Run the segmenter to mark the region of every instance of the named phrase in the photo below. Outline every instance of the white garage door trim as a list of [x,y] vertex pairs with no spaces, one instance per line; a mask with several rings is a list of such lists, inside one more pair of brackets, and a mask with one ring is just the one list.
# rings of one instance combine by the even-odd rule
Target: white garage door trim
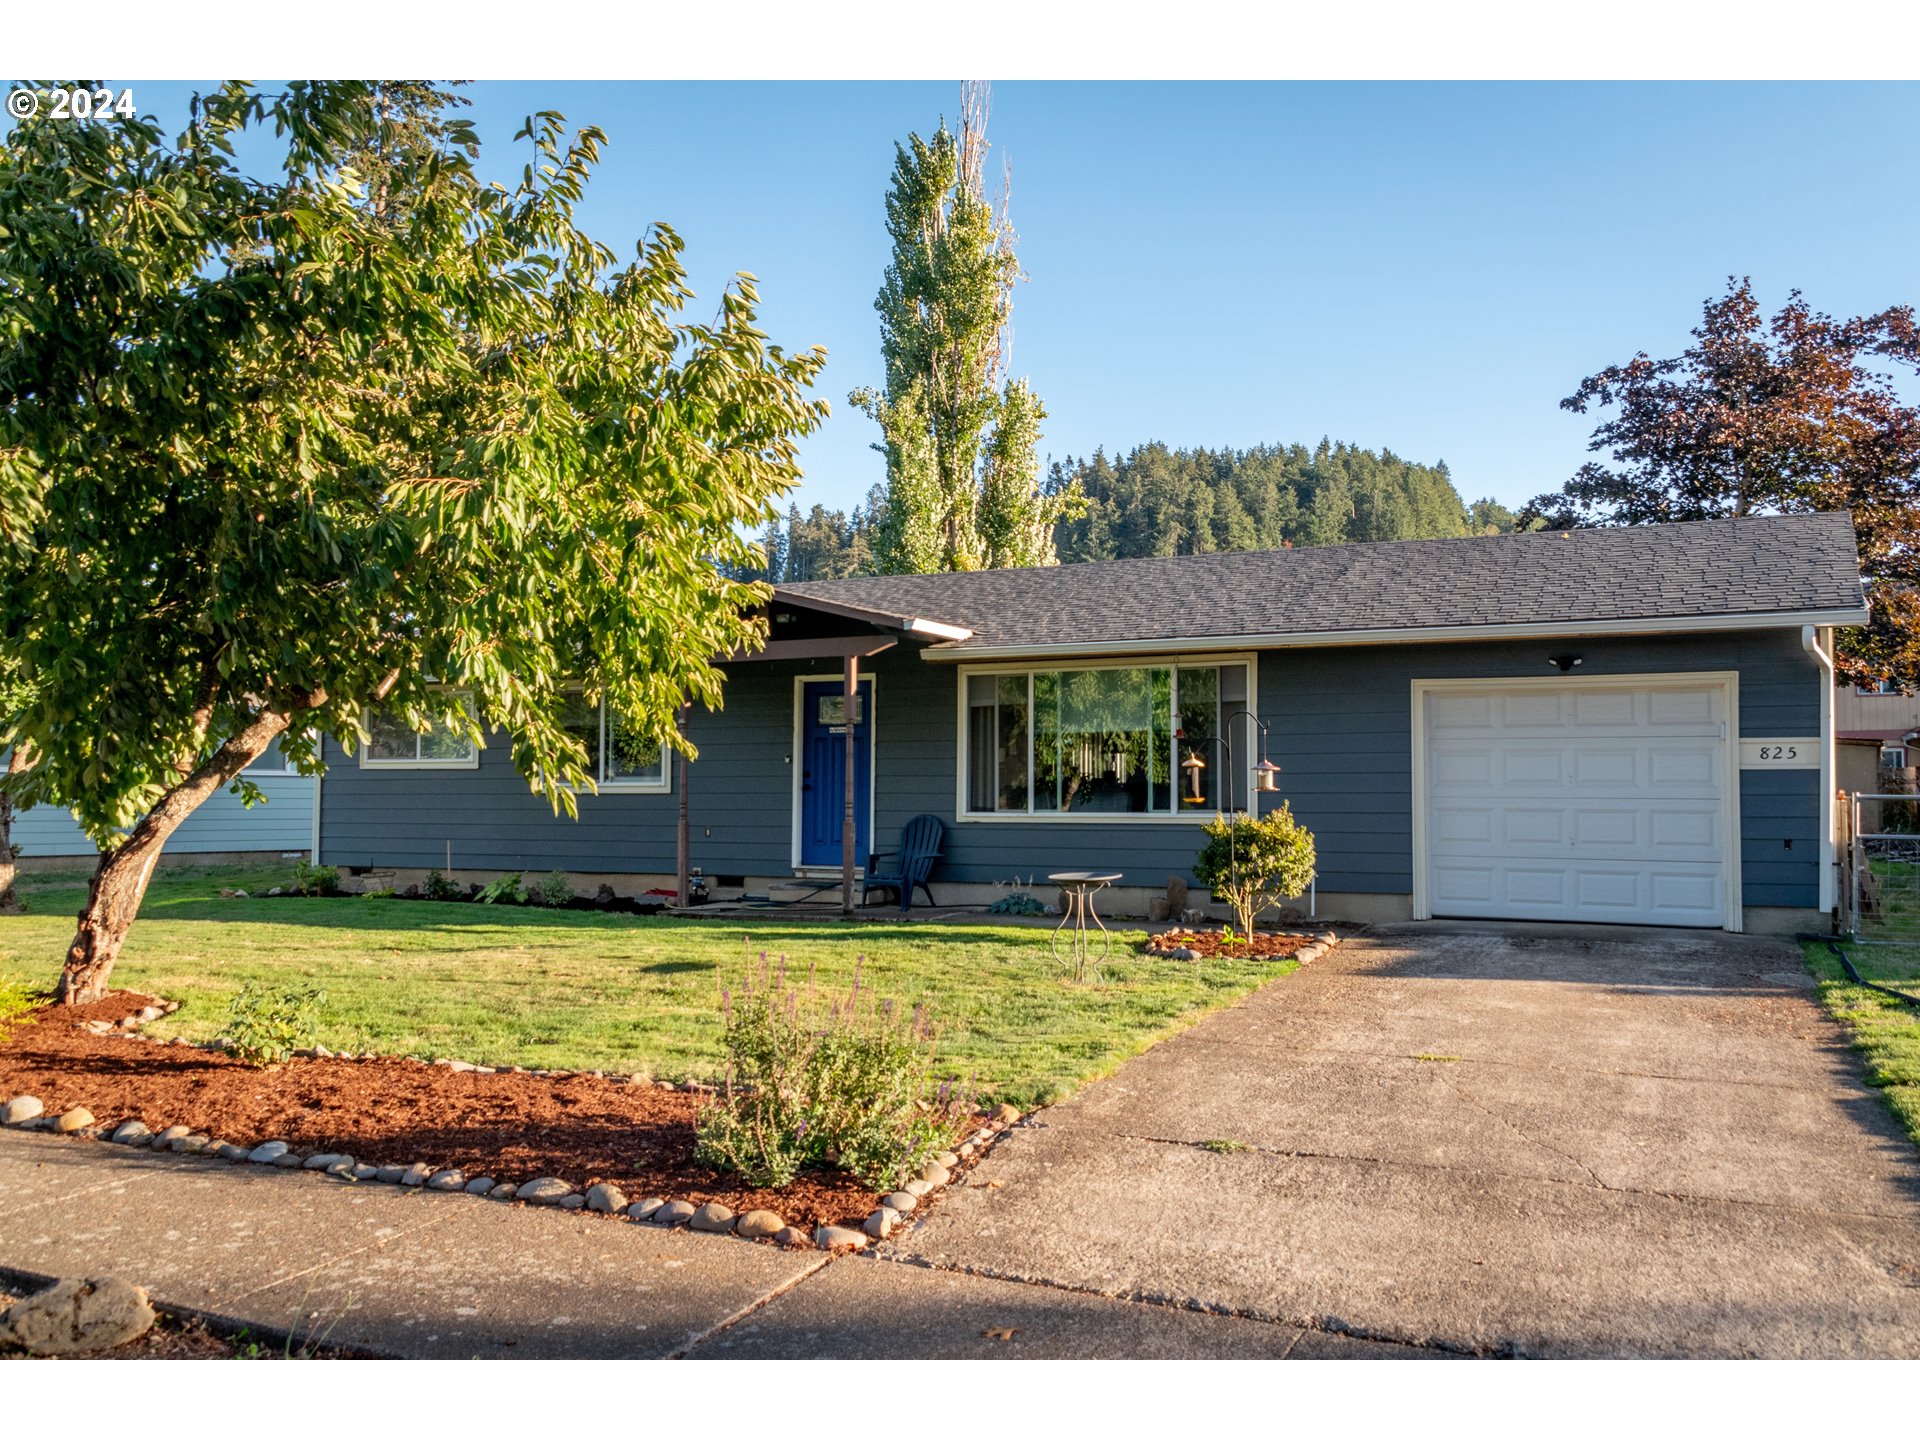
[[1428,696],[1434,692],[1539,690],[1550,691],[1624,689],[1638,690],[1719,688],[1723,691],[1727,733],[1723,747],[1722,803],[1724,930],[1737,932],[1743,928],[1740,865],[1739,758],[1740,752],[1738,671],[1694,671],[1615,675],[1414,679],[1411,683],[1413,918],[1432,919],[1428,823],[1427,730]]

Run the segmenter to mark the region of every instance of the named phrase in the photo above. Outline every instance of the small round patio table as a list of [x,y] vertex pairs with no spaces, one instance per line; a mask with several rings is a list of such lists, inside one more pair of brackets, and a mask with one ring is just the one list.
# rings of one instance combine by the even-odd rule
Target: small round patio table
[[[1058,886],[1061,893],[1061,918],[1051,937],[1052,953],[1075,982],[1087,980],[1090,970],[1095,976],[1111,955],[1111,935],[1098,915],[1094,903],[1095,894],[1123,877],[1119,873],[1101,874],[1083,871],[1054,873],[1047,876],[1048,881]],[[1092,957],[1088,940],[1087,923],[1090,918],[1103,936],[1103,946],[1098,959]],[[1063,934],[1069,949],[1062,953]]]

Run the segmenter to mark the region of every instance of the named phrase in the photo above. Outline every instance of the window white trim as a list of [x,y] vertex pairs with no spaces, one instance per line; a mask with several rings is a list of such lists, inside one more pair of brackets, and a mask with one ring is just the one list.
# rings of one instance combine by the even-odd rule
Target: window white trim
[[[790,755],[790,862],[795,874],[840,874],[840,867],[808,867],[802,865],[802,777],[804,769],[804,705],[806,685],[830,682],[844,686],[844,672],[818,672],[793,676],[792,727]],[[869,700],[866,717],[869,782],[867,825],[869,851],[878,844],[875,817],[879,786],[878,676],[864,669],[858,673],[858,687],[868,687]],[[867,855],[857,855],[855,869],[856,878],[864,877]]]
[[[1258,652],[1163,653],[1122,659],[1078,659],[1054,661],[1041,655],[1023,663],[961,664],[956,673],[956,730],[954,814],[956,823],[1070,825],[1120,824],[1198,827],[1214,819],[1219,810],[1206,806],[1183,812],[1068,811],[976,812],[968,809],[968,681],[975,675],[1031,675],[1042,672],[1089,669],[1122,670],[1149,668],[1216,668],[1243,663],[1247,670],[1246,710],[1258,721]],[[1257,805],[1253,787],[1259,747],[1257,722],[1248,726],[1251,754],[1236,758],[1235,796],[1245,796],[1248,809]],[[1030,792],[1033,770],[1032,684],[1029,680],[1028,769]],[[1176,773],[1171,782],[1177,798],[1182,777]]]
[[1470,689],[1660,689],[1721,687],[1725,695],[1726,734],[1723,740],[1723,887],[1725,895],[1724,931],[1739,933],[1743,928],[1741,861],[1739,675],[1737,671],[1680,671],[1638,674],[1534,677],[1485,677],[1412,680],[1410,684],[1412,763],[1412,917],[1417,920],[1431,919],[1427,815],[1426,736],[1427,697],[1431,692]]
[[[420,745],[425,736],[422,732],[414,732],[415,744],[415,757],[411,759],[375,758],[370,756],[371,732],[363,726],[360,731],[360,743],[357,749],[358,766],[363,769],[454,770],[478,769],[480,744],[472,744],[468,756],[460,758],[420,758]],[[456,691],[471,705],[473,697],[471,691]]]
[[608,777],[607,773],[611,742],[611,720],[606,702],[603,696],[598,705],[599,729],[599,750],[596,768],[596,794],[671,794],[675,752],[664,744],[660,745],[660,774],[658,778],[635,776]]

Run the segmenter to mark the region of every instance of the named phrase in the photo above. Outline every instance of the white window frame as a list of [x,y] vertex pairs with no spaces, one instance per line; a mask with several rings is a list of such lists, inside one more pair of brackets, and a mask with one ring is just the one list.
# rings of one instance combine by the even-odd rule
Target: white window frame
[[661,743],[661,773],[658,779],[630,776],[606,778],[611,732],[608,708],[604,695],[598,705],[599,727],[599,749],[596,768],[596,794],[671,794],[675,751]]
[[[480,744],[473,744],[469,756],[457,759],[445,759],[419,758],[420,743],[425,737],[424,733],[415,731],[415,757],[411,759],[374,758],[370,756],[371,732],[362,726],[358,751],[359,769],[453,770],[478,769]],[[457,691],[471,706],[473,698],[471,691]]]
[[[1037,657],[1023,661],[958,666],[956,681],[956,735],[955,820],[962,824],[1172,825],[1196,828],[1214,819],[1219,809],[1206,806],[1175,813],[1106,811],[1026,812],[975,812],[968,809],[968,689],[971,676],[1025,675],[1068,670],[1130,670],[1160,668],[1216,668],[1243,664],[1247,670],[1247,699],[1243,708],[1255,719],[1248,727],[1249,751],[1258,752],[1258,652],[1246,651],[1132,656],[1121,658],[1066,660]],[[1255,805],[1253,785],[1258,753],[1235,757],[1238,774],[1232,793],[1246,797],[1246,807]],[[1030,702],[1028,728],[1028,773],[1031,787],[1033,722]],[[1171,777],[1177,798],[1182,777]],[[1177,713],[1178,697],[1176,674],[1173,701]]]

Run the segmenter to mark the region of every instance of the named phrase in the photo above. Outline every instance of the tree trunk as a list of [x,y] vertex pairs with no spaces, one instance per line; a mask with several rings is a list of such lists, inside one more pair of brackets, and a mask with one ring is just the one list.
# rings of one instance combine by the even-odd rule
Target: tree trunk
[[[10,830],[13,811],[11,799],[4,791],[0,791],[0,914],[20,914],[24,909],[16,892],[16,868]],[[8,772],[12,769],[12,757],[9,755]]]
[[264,712],[166,793],[119,846],[101,852],[56,991],[59,1004],[83,1005],[104,997],[111,972],[167,839],[192,812],[216,791],[228,785],[288,727],[291,716]]

